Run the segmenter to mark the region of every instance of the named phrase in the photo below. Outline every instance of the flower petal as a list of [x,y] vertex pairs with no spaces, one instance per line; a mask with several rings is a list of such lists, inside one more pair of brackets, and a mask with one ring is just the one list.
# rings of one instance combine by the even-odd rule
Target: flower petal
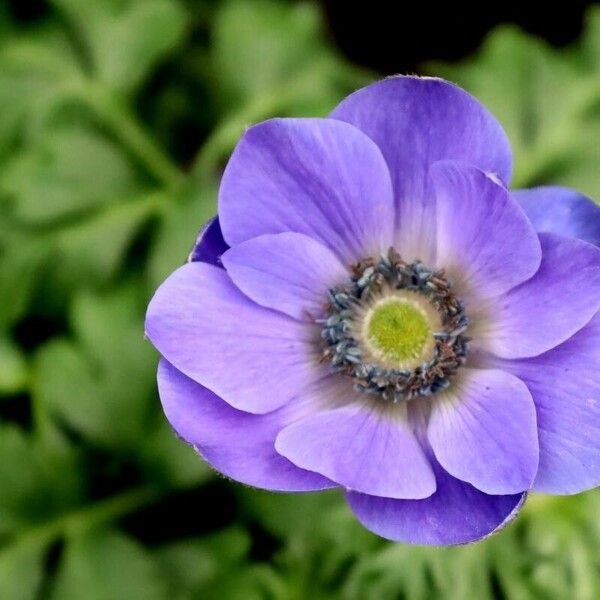
[[291,231],[305,234],[327,245],[347,264],[391,246],[394,216],[393,195],[390,176],[383,156],[372,140],[351,125],[328,119],[273,119],[254,126],[247,130],[235,149],[223,176],[219,193],[219,214],[225,239],[232,246],[263,234]]
[[331,250],[306,235],[288,232],[257,237],[235,246],[223,255],[223,263],[234,283],[248,296],[260,305],[281,311],[295,318],[303,320],[313,320],[315,316],[322,314],[328,298],[327,290],[348,278],[349,273]]
[[532,394],[536,407],[539,432],[540,456],[539,468],[533,489],[542,492],[556,494],[574,494],[600,485],[600,314],[597,314],[589,324],[563,344],[535,358],[510,361],[497,361],[498,367],[509,371],[524,381]]
[[535,478],[539,455],[535,408],[530,394],[525,384],[514,376],[500,370],[464,369],[457,385],[448,392],[433,401],[428,428],[428,438],[437,459],[443,468],[451,475],[471,484],[482,492],[500,495],[517,493],[529,489]]
[[298,468],[275,451],[274,442],[277,432],[299,415],[297,404],[291,411],[287,406],[265,415],[256,415],[237,410],[210,391],[187,377],[162,358],[158,370],[158,386],[164,412],[177,434],[194,446],[203,457],[216,469],[225,475],[245,484],[276,491],[313,491],[335,487],[334,483],[320,475]]
[[406,417],[400,414],[385,414],[367,406],[351,405],[304,418],[282,430],[275,442],[276,450],[299,467],[320,473],[332,480],[350,489],[381,496],[395,498],[426,498],[435,491],[435,478],[426,458],[408,423]]
[[513,196],[518,200],[535,228],[539,232],[555,233],[563,236],[577,238],[600,247],[600,207],[589,198],[572,189],[558,186],[541,186],[530,189],[517,190],[512,192]]
[[509,142],[499,123],[476,99],[455,85],[439,79],[404,76],[388,78],[359,90],[348,97],[332,112],[331,117],[353,124],[367,134],[381,149],[390,169],[396,198],[397,211],[396,215],[397,249],[410,260],[418,256],[427,262],[429,249],[434,247],[435,219],[435,200],[427,191],[427,175],[430,165],[440,160],[455,160],[471,164],[486,172],[492,172],[508,185],[512,170],[512,157]]
[[308,326],[279,313],[260,307],[251,301],[236,288],[224,270],[201,262],[186,264],[173,273],[159,288],[149,304],[146,320],[146,331],[149,338],[162,355],[181,372],[214,392],[234,407],[254,413],[264,413],[280,407],[322,374],[313,351],[312,332]]
[[600,249],[582,241],[553,234],[540,234],[542,249],[542,262],[539,270],[532,278],[496,300],[497,305],[490,314],[488,326],[478,334],[482,337],[476,341],[496,355],[505,358],[518,358],[536,356],[562,343],[587,324],[600,308]]
[[188,258],[188,262],[203,262],[221,267],[221,256],[229,247],[224,240],[222,234],[218,217],[214,217],[206,223],[199,233],[193,248]]
[[479,299],[498,296],[533,276],[539,268],[541,260],[541,249],[538,237],[523,211],[507,190],[477,168],[450,161],[442,161],[432,166],[431,175],[437,204],[437,264],[449,273],[455,285],[467,299],[471,295]]
[[437,491],[428,498],[420,500],[398,500],[373,496],[353,492],[347,493],[347,499],[352,510],[363,525],[378,535],[391,540],[415,544],[440,545],[462,544],[479,540],[492,534],[501,529],[514,519],[525,501],[526,494],[506,495],[487,495],[468,484],[450,476],[433,459],[432,464],[437,479]]

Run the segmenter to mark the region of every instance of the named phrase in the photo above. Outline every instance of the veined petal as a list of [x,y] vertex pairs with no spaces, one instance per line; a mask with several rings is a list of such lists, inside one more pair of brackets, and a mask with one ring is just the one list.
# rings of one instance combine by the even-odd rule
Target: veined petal
[[453,281],[455,291],[466,300],[467,306],[476,304],[477,300],[498,296],[533,276],[539,268],[541,260],[541,249],[538,236],[521,208],[506,189],[477,168],[449,161],[442,161],[433,165],[430,171],[435,195],[437,211],[437,266],[445,269]]
[[219,193],[219,215],[225,239],[232,246],[260,235],[287,232],[303,233],[330,247],[344,263],[348,265],[368,255],[377,254],[391,245],[394,217],[393,195],[390,174],[380,150],[371,139],[351,125],[330,119],[272,119],[249,128],[236,147],[224,173]]
[[600,308],[600,249],[583,241],[551,234],[540,234],[542,249],[542,261],[539,270],[532,278],[495,300],[488,316],[488,325],[477,332],[477,344],[503,358],[519,358],[539,355],[565,341],[588,323]]
[[349,273],[334,253],[325,246],[305,234],[289,233],[266,235],[243,242],[229,250],[223,256],[223,263],[235,284],[249,297],[260,305],[280,311],[300,320],[313,320],[315,316],[321,315],[328,300],[327,291],[332,287],[349,277]]
[[425,498],[434,493],[436,486],[432,470],[404,414],[398,412],[385,414],[365,405],[350,405],[310,416],[300,420],[284,429],[277,437],[275,446],[277,451],[299,467],[320,473],[346,488],[380,496],[395,498]]
[[368,135],[380,148],[389,166],[396,199],[396,247],[409,261],[419,257],[426,262],[431,260],[435,245],[435,199],[428,189],[427,178],[429,167],[438,160],[455,160],[474,165],[484,171],[492,173],[508,185],[512,171],[512,155],[507,137],[497,120],[473,97],[455,85],[439,79],[404,76],[388,78],[361,89],[344,99],[332,113],[330,117],[353,124]]
[[531,393],[536,407],[539,432],[540,458],[538,473],[533,488],[540,492],[556,494],[574,494],[600,485],[600,314],[597,314],[588,325],[563,344],[537,357],[517,360],[495,360],[497,367],[509,371],[524,381]]
[[298,468],[275,451],[274,443],[277,432],[311,408],[297,403],[264,415],[256,415],[237,410],[210,391],[184,375],[163,359],[159,364],[158,375],[159,392],[164,412],[177,434],[196,448],[201,455],[216,469],[225,475],[245,484],[276,491],[312,491],[335,487],[334,483],[320,475]]
[[589,198],[572,189],[558,186],[541,186],[535,188],[518,190],[511,192],[524,209],[528,217],[537,231],[551,233],[577,238],[600,247],[600,207]]
[[208,388],[236,408],[255,413],[265,413],[282,406],[307,385],[320,378],[323,374],[313,350],[313,333],[307,324],[300,323],[280,313],[260,307],[247,298],[232,282],[224,270],[201,262],[186,264],[173,273],[159,288],[149,304],[146,319],[146,333],[159,352],[182,373]]
[[436,397],[433,402],[428,427],[428,438],[437,459],[443,468],[453,476],[471,484],[482,492],[499,495],[514,494],[527,490],[531,487],[537,472],[539,451],[535,408],[530,393],[525,384],[514,376],[501,370],[483,369],[464,369],[457,384],[442,396]]

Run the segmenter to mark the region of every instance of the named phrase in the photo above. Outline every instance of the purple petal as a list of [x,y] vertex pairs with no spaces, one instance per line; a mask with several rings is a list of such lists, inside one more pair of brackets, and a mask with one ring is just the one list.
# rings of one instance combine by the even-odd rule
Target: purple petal
[[600,313],[591,322],[565,343],[542,355],[531,359],[510,361],[498,361],[498,366],[513,373],[526,383],[533,397],[537,410],[540,450],[540,461],[538,473],[533,489],[542,492],[556,494],[571,494],[580,492],[600,485]]
[[393,194],[388,169],[379,149],[366,135],[350,125],[329,119],[273,119],[249,128],[238,144],[224,173],[219,194],[219,215],[225,239],[232,246],[263,234],[290,232],[303,233],[327,245],[347,264],[385,249],[391,244],[394,217]]
[[377,534],[391,540],[414,544],[443,545],[463,544],[481,539],[501,529],[514,519],[523,504],[526,497],[525,493],[514,495],[487,495],[468,484],[452,477],[443,470],[436,461],[432,459],[432,465],[437,479],[437,490],[431,497],[420,500],[397,500],[372,496],[354,492],[347,493],[347,499],[352,510],[363,525]]
[[434,246],[435,218],[435,203],[427,188],[427,175],[430,165],[440,160],[455,160],[471,164],[486,172],[492,172],[508,185],[512,170],[512,157],[508,139],[496,119],[473,97],[454,85],[439,79],[399,76],[386,79],[359,90],[345,99],[332,113],[331,117],[353,124],[372,138],[382,151],[390,169],[398,208],[396,215],[397,249],[411,261],[416,253],[424,260],[428,260],[428,248]]
[[525,384],[511,374],[498,370],[464,369],[459,382],[448,392],[433,401],[428,428],[429,441],[439,463],[451,475],[471,484],[479,490],[488,494],[514,494],[529,489],[536,475],[539,455],[535,408],[530,394]]
[[234,283],[248,296],[260,305],[281,311],[295,318],[305,320],[313,320],[315,316],[322,314],[328,298],[328,289],[349,278],[349,273],[332,251],[310,237],[295,232],[261,236],[235,246],[223,255],[223,263]]
[[173,273],[159,288],[149,304],[146,319],[146,332],[153,344],[170,363],[187,376],[208,388],[236,408],[254,413],[265,413],[281,406],[322,375],[313,347],[314,333],[308,325],[300,323],[282,314],[261,307],[252,302],[236,288],[225,271],[204,263],[187,263]]
[[513,191],[513,196],[518,200],[537,231],[559,234],[568,237],[573,237],[600,246],[600,207],[587,197],[572,189],[556,186],[542,186],[536,188]]
[[541,260],[541,249],[538,237],[523,211],[507,190],[477,168],[444,160],[432,166],[431,173],[437,206],[437,264],[448,272],[462,294],[480,299],[498,296],[533,276],[539,268]]
[[397,411],[393,414],[384,414],[369,407],[353,405],[330,411],[318,413],[300,420],[284,429],[277,437],[275,446],[278,452],[302,468],[317,472],[350,489],[381,496],[396,498],[426,498],[435,491],[435,478],[427,460],[405,417]]
[[542,249],[542,262],[539,270],[531,279],[496,300],[497,305],[490,315],[487,330],[481,333],[481,339],[486,349],[503,358],[518,358],[536,356],[562,343],[586,325],[600,308],[600,249],[582,241],[553,234],[540,234]]
[[334,483],[317,474],[298,468],[275,451],[274,442],[277,433],[286,425],[302,414],[306,407],[288,406],[265,415],[253,415],[233,408],[210,391],[188,378],[163,359],[159,364],[158,375],[159,392],[164,412],[178,435],[194,446],[203,457],[217,470],[225,475],[245,484],[276,491],[312,491],[335,487]]
[[229,247],[224,240],[222,234],[218,217],[214,217],[206,223],[199,233],[193,248],[188,258],[188,262],[203,262],[221,267],[221,256]]

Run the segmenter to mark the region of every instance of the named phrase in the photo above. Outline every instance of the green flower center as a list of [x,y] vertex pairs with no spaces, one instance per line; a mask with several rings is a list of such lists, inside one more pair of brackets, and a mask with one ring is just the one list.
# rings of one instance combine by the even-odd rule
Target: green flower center
[[426,315],[414,305],[407,301],[393,298],[382,302],[374,307],[366,325],[366,331],[369,343],[380,353],[389,360],[401,362],[417,360],[421,357],[426,346],[432,338],[432,332]]

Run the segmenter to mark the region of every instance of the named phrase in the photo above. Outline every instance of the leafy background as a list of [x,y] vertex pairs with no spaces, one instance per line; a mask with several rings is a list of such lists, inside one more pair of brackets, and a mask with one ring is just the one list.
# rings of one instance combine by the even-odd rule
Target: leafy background
[[[600,493],[561,498],[532,496],[518,521],[502,533],[478,545],[437,549],[392,544],[375,537],[355,522],[339,493],[276,495],[249,489],[218,477],[172,434],[160,411],[154,380],[157,355],[142,337],[145,303],[161,280],[184,260],[199,227],[214,211],[219,172],[244,126],[274,115],[325,115],[347,93],[378,76],[346,62],[324,34],[323,18],[316,5],[257,0],[53,0],[44,16],[31,24],[17,23],[2,2],[0,12],[0,598],[11,600],[297,599],[570,598],[595,600],[600,594]],[[450,78],[474,93],[501,119],[515,147],[517,186],[556,181],[600,197],[600,10],[589,12],[584,36],[560,52],[508,25],[494,30],[474,57],[460,64],[424,64],[422,71]]]

